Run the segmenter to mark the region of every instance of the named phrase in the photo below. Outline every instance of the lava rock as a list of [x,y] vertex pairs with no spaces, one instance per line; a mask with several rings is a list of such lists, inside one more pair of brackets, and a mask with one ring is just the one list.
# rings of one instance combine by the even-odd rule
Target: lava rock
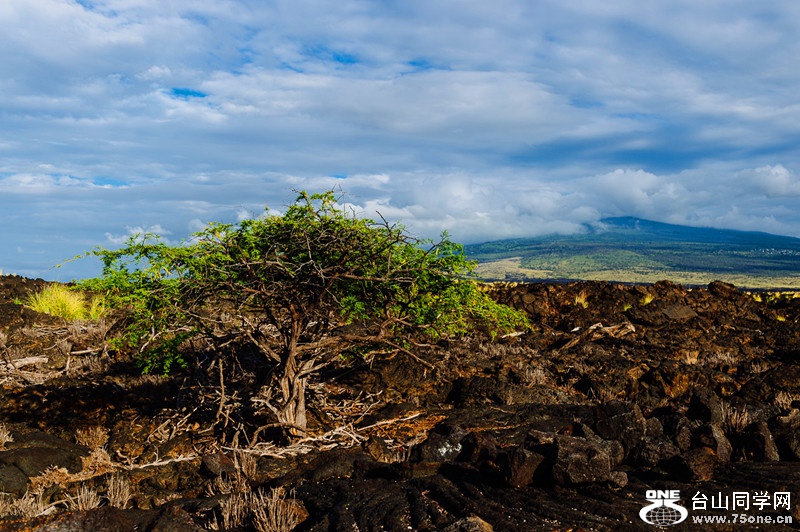
[[780,461],[780,456],[777,447],[766,422],[764,421],[758,421],[748,426],[737,438],[738,445],[746,457],[757,461]]
[[673,478],[686,481],[707,481],[712,479],[714,475],[715,467],[717,463],[716,457],[711,449],[707,447],[699,447],[686,453],[677,455],[663,462],[660,466]]
[[690,419],[698,420],[704,422],[720,424],[723,419],[723,408],[721,399],[711,390],[707,388],[700,388],[695,390],[692,394],[686,416]]
[[682,321],[697,317],[697,313],[690,307],[686,305],[672,305],[662,310],[662,312],[668,319]]
[[202,458],[202,464],[201,471],[212,478],[221,476],[222,474],[229,475],[235,473],[236,467],[233,461],[228,456],[221,452],[216,452],[212,454],[206,455]]
[[710,448],[718,462],[722,464],[729,462],[732,454],[732,446],[719,425],[707,423],[697,428],[693,433],[692,439],[694,446]]
[[414,447],[411,454],[411,460],[419,462],[446,462],[453,461],[457,459],[462,450],[462,441],[469,433],[463,429],[446,423],[437,426],[429,432],[428,436],[425,441]]
[[176,505],[167,505],[159,509],[147,510],[123,510],[111,507],[103,507],[85,511],[71,511],[58,514],[18,520],[13,524],[13,528],[7,528],[3,525],[3,530],[65,532],[95,532],[99,531],[114,532],[125,532],[133,530],[146,530],[154,532],[200,532],[205,530],[195,524],[188,513]]
[[481,518],[474,516],[471,517],[463,518],[448,526],[444,530],[444,532],[493,532],[494,530],[492,526]]
[[0,492],[14,494],[17,496],[21,496],[26,492],[28,481],[28,476],[23,473],[20,469],[13,465],[4,464],[0,464]]
[[555,453],[551,476],[553,481],[559,485],[566,486],[598,482],[605,482],[611,480],[611,459],[607,452],[598,445],[590,442],[585,439],[562,435],[558,435],[554,441]]
[[528,486],[533,482],[537,472],[545,459],[543,455],[527,449],[522,446],[518,446],[509,452],[504,454],[502,460],[498,460],[501,464],[501,468],[504,480],[509,486],[517,488]]
[[653,437],[644,439],[636,449],[632,456],[634,465],[648,467],[655,467],[663,462],[672,458],[681,453],[680,449],[665,437]]
[[644,437],[646,433],[646,421],[638,405],[614,400],[598,408],[597,419],[595,426],[598,435],[607,440],[615,440],[620,442],[625,449],[626,457],[630,455]]

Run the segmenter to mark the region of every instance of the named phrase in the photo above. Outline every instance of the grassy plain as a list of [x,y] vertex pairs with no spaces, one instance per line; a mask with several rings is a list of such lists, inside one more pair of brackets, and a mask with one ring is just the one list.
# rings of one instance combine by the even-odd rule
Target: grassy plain
[[715,280],[725,281],[743,288],[764,290],[775,289],[800,290],[800,239],[759,233],[688,227],[625,218],[607,221],[602,230],[593,229],[579,235],[556,235],[537,238],[499,241],[465,247],[468,255],[479,262],[475,275],[484,280],[530,281],[535,280],[604,280],[631,283],[649,283],[666,280],[685,285],[704,285]]

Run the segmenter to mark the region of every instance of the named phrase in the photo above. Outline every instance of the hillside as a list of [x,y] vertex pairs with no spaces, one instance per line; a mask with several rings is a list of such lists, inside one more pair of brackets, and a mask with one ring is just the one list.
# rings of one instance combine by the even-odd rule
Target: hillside
[[597,226],[587,225],[582,233],[570,235],[550,235],[534,238],[502,240],[466,246],[467,256],[479,262],[478,276],[486,280],[606,280],[647,283],[665,280],[691,285],[701,285],[718,279],[749,288],[800,288],[800,239],[757,232],[692,227],[668,224],[629,217],[603,219]]

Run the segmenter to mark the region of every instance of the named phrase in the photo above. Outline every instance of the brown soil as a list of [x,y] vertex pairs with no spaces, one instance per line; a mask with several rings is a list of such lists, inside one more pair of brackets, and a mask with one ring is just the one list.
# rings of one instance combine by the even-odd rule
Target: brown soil
[[[14,302],[45,282],[0,276],[0,424],[12,437],[0,449],[0,530],[255,530],[252,516],[223,522],[223,513],[239,493],[284,494],[276,505],[300,520],[296,530],[655,530],[639,518],[647,490],[680,490],[683,505],[691,510],[695,493],[790,492],[790,508],[744,512],[763,519],[792,516],[792,525],[677,525],[677,530],[780,530],[800,527],[800,299],[756,297],[721,282],[693,290],[669,283],[629,286],[599,282],[494,286],[495,297],[529,313],[536,330],[492,342],[473,339],[444,344],[418,354],[435,366],[433,370],[404,355],[330,366],[310,387],[311,433],[307,440],[291,444],[271,424],[258,397],[270,366],[245,349],[222,354],[197,347],[192,366],[169,377],[140,376],[129,356],[106,349],[115,323],[69,323],[33,312]],[[96,510],[78,507],[81,486],[100,496]],[[131,488],[130,502],[120,504],[112,489],[121,480]],[[20,500],[40,502],[42,511],[22,512]],[[735,513],[715,510],[706,515]]]

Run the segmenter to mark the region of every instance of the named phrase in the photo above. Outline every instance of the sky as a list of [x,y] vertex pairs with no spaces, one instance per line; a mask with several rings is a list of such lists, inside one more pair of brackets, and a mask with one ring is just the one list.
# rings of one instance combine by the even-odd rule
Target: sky
[[633,216],[677,224],[763,231],[800,238],[800,2],[736,0],[494,0],[1,0],[0,17],[0,272],[61,281],[97,275],[99,266],[92,259],[64,262],[98,246],[114,248],[139,231],[155,232],[176,245],[212,221],[233,223],[290,205],[298,191],[341,190],[343,202],[365,216],[402,222],[415,236],[435,238],[444,230],[462,243],[576,231],[607,216]]

